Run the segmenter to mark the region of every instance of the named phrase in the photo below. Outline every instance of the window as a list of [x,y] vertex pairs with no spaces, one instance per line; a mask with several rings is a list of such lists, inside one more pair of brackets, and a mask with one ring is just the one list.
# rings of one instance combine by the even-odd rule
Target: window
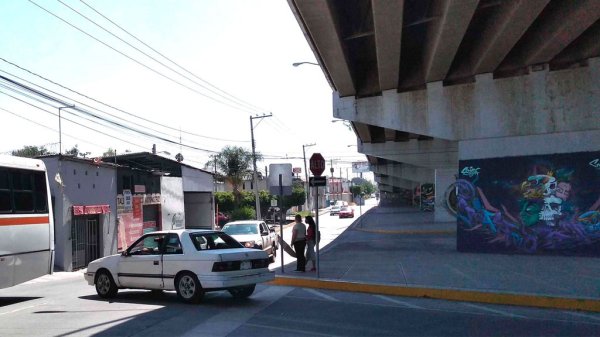
[[128,250],[130,255],[160,255],[160,250],[161,242],[165,239],[165,234],[155,234],[153,235],[149,235],[145,236],[140,239],[132,246]]
[[204,250],[225,249],[242,248],[244,247],[237,241],[225,233],[218,232],[216,233],[191,233],[190,237],[196,249],[200,251]]
[[167,241],[165,245],[164,254],[181,254],[183,253],[181,243],[177,234],[169,234],[167,238]]
[[0,212],[3,213],[11,212],[12,210],[11,193],[9,183],[9,174],[7,169],[0,169]]
[[0,170],[0,213],[30,213],[37,212],[44,213],[48,211],[46,177],[44,172],[19,169],[12,169],[4,168]]

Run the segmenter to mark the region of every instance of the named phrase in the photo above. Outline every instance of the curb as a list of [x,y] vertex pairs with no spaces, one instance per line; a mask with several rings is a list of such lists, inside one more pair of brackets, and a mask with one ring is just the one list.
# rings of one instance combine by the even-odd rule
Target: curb
[[399,234],[408,235],[429,234],[456,234],[456,230],[388,230],[374,229],[354,228],[354,230],[371,233],[384,234]]
[[277,286],[287,286],[307,288],[313,288],[387,295],[409,297],[427,298],[457,301],[485,303],[490,304],[511,305],[554,309],[577,310],[596,312],[600,312],[600,300],[585,298],[557,297],[553,296],[479,291],[423,287],[396,286],[383,284],[366,284],[353,282],[318,279],[288,277],[277,275],[275,280],[266,284]]

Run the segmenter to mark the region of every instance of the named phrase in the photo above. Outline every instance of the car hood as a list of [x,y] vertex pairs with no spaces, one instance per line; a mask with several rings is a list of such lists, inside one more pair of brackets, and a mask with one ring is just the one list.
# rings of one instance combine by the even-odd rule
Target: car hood
[[106,267],[111,266],[116,264],[118,260],[121,256],[120,254],[116,254],[112,255],[100,258],[93,261],[88,264],[88,271],[94,271],[101,267]]

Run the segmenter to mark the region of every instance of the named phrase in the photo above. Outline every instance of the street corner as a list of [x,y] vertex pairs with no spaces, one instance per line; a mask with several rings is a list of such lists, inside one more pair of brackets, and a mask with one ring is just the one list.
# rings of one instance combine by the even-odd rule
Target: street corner
[[276,275],[276,279],[268,283],[268,285],[321,289],[340,291],[365,293],[405,297],[427,298],[443,300],[503,305],[509,305],[533,307],[549,309],[574,310],[581,311],[600,312],[600,299],[588,298],[560,297],[530,294],[524,294],[504,292],[491,292],[448,288],[416,287],[387,284],[376,284],[324,279],[318,279],[313,275],[299,274],[301,275]]

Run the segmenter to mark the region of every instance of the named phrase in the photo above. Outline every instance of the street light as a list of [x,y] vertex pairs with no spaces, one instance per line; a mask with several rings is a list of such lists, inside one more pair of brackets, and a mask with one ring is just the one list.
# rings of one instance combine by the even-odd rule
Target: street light
[[61,110],[63,109],[76,107],[73,105],[69,106],[58,107],[59,127],[59,155],[62,154],[62,139],[61,120]]
[[297,67],[303,64],[306,64],[318,66],[320,65],[317,63],[312,62],[308,62],[304,61],[306,62],[298,62],[291,64],[295,67]]
[[305,177],[305,187],[306,199],[305,203],[308,210],[312,209],[310,204],[311,200],[310,199],[308,175],[307,169],[306,160],[305,148],[308,147],[315,146],[316,144],[317,143],[312,143],[310,144],[306,144],[302,145],[303,149],[303,154]]

